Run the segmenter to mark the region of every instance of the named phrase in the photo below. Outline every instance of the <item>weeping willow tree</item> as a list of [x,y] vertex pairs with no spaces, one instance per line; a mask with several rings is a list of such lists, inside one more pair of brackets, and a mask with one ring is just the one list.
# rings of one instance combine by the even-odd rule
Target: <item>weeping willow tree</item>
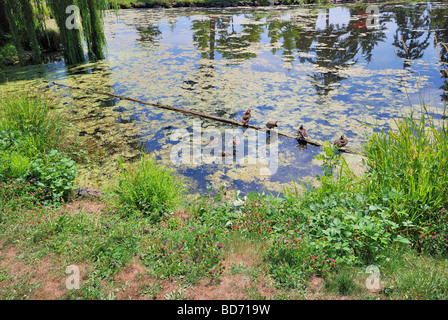
[[[80,63],[85,61],[84,52],[82,45],[83,37],[86,42],[89,59],[95,61],[104,58],[104,52],[106,41],[103,29],[103,22],[104,12],[108,7],[106,0],[48,0],[47,3],[53,12],[57,24],[61,33],[64,49],[64,53],[67,64],[73,64]],[[73,5],[79,7],[79,15],[81,22],[82,29],[74,28],[67,28],[66,23],[70,13],[67,13],[67,8]]]
[[33,52],[33,61],[37,63],[41,62],[41,52],[36,31],[36,28],[39,23],[35,16],[31,2],[28,0],[4,0],[5,13],[16,49],[17,50],[20,62],[23,64],[25,60],[25,48],[30,47]]
[[[44,6],[47,6],[55,20],[62,38],[62,42],[66,64],[70,65],[85,62],[85,56],[83,46],[83,39],[86,43],[88,56],[91,61],[104,59],[104,53],[106,42],[103,27],[104,11],[109,8],[106,0],[47,0],[45,4],[42,0],[0,0],[5,8],[5,15],[7,19],[12,37],[19,56],[20,62],[23,63],[25,59],[24,48],[30,48],[33,53],[33,57],[35,64],[42,61],[41,44],[38,39],[45,39],[45,32],[46,28],[44,13]],[[74,10],[68,10],[74,6],[79,9],[80,28],[72,27],[68,27],[67,21],[78,11]]]

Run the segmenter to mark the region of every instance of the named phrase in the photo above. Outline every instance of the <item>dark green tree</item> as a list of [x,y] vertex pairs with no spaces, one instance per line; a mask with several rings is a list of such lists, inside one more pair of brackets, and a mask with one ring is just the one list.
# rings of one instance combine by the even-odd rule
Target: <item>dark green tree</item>
[[[103,29],[103,23],[104,11],[109,8],[106,0],[47,0],[45,3],[41,0],[0,0],[0,8],[4,8],[0,16],[4,16],[8,23],[7,28],[4,23],[0,24],[1,31],[5,32],[5,28],[11,35],[18,53],[20,62],[25,63],[25,50],[31,50],[33,54],[34,63],[40,63],[42,59],[41,49],[42,45],[42,41],[49,40],[45,36],[45,12],[44,8],[49,7],[59,29],[61,36],[66,64],[70,65],[84,62],[85,58],[82,43],[83,39],[87,44],[88,57],[92,61],[100,60],[104,58],[104,54],[106,41]],[[66,9],[71,6],[75,6],[79,8],[80,28],[68,27],[67,21],[76,11]]]

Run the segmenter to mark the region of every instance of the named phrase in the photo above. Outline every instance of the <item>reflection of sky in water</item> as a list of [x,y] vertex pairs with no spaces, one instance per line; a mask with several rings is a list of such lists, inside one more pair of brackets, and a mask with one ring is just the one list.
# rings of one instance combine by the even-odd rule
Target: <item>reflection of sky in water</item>
[[[107,18],[105,30],[108,43],[108,51],[105,62],[99,63],[98,68],[82,67],[66,72],[62,62],[7,71],[9,81],[28,79],[31,71],[34,77],[97,89],[152,102],[157,101],[167,104],[240,120],[245,110],[251,106],[253,113],[251,124],[263,126],[267,120],[279,120],[280,130],[293,133],[303,122],[314,139],[331,141],[343,134],[347,135],[353,148],[359,148],[365,135],[372,132],[371,128],[361,125],[362,122],[388,128],[393,119],[409,109],[409,99],[414,106],[419,105],[419,91],[414,76],[420,81],[425,101],[434,100],[432,107],[439,114],[444,110],[440,98],[443,82],[437,69],[441,69],[433,32],[438,25],[404,25],[395,23],[414,16],[424,17],[425,4],[403,6],[380,6],[382,29],[369,30],[362,26],[363,18],[351,7],[338,7],[327,9],[247,10],[212,10],[208,12],[181,10],[126,10]],[[321,149],[310,146],[305,150],[299,149],[294,140],[280,138],[280,166],[276,175],[269,178],[261,178],[254,173],[256,169],[238,166],[204,165],[196,167],[178,167],[179,172],[196,180],[198,187],[203,188],[208,181],[233,180],[233,186],[242,189],[265,187],[270,190],[277,189],[278,184],[320,173],[319,166],[313,163],[313,158]],[[115,101],[113,108],[116,121],[121,125],[131,125],[140,130],[140,143],[169,165],[170,137],[176,128],[192,128],[194,117],[122,101]],[[423,55],[413,61],[410,69],[395,53],[404,52],[396,37],[405,37],[407,45],[414,43],[421,44]],[[103,102],[94,102],[82,108],[91,108],[90,114],[101,114],[102,108],[109,107]],[[205,126],[231,127],[207,121]],[[78,94],[77,99],[93,99],[87,95]],[[426,31],[420,35],[413,29]],[[447,42],[447,38],[438,40]]]

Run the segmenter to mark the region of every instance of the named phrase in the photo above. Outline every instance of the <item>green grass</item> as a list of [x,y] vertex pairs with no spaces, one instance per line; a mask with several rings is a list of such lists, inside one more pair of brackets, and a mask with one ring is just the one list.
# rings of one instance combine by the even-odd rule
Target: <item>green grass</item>
[[422,223],[429,223],[428,219],[432,219],[431,210],[436,211],[448,204],[448,146],[447,142],[448,134],[447,127],[443,121],[439,128],[430,117],[423,113],[418,120],[413,115],[405,116],[399,121],[395,121],[396,130],[392,130],[387,133],[383,131],[373,134],[365,148],[367,155],[367,163],[370,168],[368,179],[365,179],[366,194],[373,199],[377,198],[379,189],[383,193],[390,192],[396,195],[390,205],[390,213],[393,220],[398,222],[409,221],[415,224]]
[[158,217],[164,213],[168,213],[176,209],[181,202],[183,196],[186,192],[183,181],[176,176],[171,169],[167,169],[158,165],[156,159],[145,155],[140,160],[135,163],[125,165],[123,161],[120,161],[121,172],[117,179],[117,184],[113,189],[114,194],[116,195],[117,205],[126,207],[132,210],[138,210],[152,217]]
[[[220,188],[215,196],[202,196],[190,203],[183,202],[186,191],[183,183],[172,170],[161,166],[155,159],[145,155],[133,163],[118,162],[120,169],[114,186],[107,195],[112,202],[98,213],[79,211],[68,214],[61,209],[62,204],[50,196],[49,189],[59,193],[70,187],[76,173],[73,161],[60,152],[63,133],[59,119],[47,99],[31,96],[2,98],[0,105],[0,147],[2,174],[0,184],[0,240],[3,246],[13,245],[32,261],[52,254],[65,264],[85,264],[86,275],[81,289],[67,292],[65,299],[115,299],[118,273],[137,259],[157,281],[175,279],[179,288],[167,294],[166,299],[181,299],[185,297],[185,288],[207,278],[212,281],[226,274],[249,277],[250,283],[243,291],[249,299],[265,299],[264,293],[258,289],[261,274],[273,282],[278,289],[276,297],[290,297],[306,290],[312,277],[322,278],[324,292],[339,296],[377,298],[365,289],[366,268],[372,264],[379,268],[382,287],[376,294],[387,299],[444,299],[448,297],[447,259],[448,249],[447,177],[446,127],[436,125],[427,114],[417,119],[410,116],[396,120],[396,130],[377,132],[370,137],[365,147],[367,173],[357,178],[336,149],[327,144],[318,158],[323,161],[324,175],[319,178],[320,186],[300,194],[292,189],[279,196],[252,192],[243,200],[238,193],[231,201],[223,199],[224,188]],[[7,299],[29,298],[35,288],[13,279],[6,269],[1,269],[0,278],[14,280],[10,287],[0,289],[0,296]],[[161,290],[160,286],[141,286],[139,294],[154,298]],[[229,264],[231,255],[240,256],[251,263],[244,265],[238,260]]]
[[64,140],[64,122],[62,118],[56,114],[54,110],[55,106],[52,100],[42,96],[29,94],[19,94],[6,97],[2,96],[0,100],[0,131],[4,148],[14,146],[27,156],[34,157],[38,154],[44,154],[54,148]]

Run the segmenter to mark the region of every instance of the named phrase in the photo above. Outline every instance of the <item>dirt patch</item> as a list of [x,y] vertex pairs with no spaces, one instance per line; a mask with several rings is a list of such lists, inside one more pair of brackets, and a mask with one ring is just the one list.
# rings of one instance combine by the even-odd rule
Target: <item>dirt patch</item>
[[[199,285],[188,289],[184,295],[185,299],[192,300],[246,300],[255,297],[264,297],[267,299],[272,299],[278,292],[268,285],[266,280],[262,275],[257,279],[256,283],[250,281],[250,279],[244,275],[227,275],[222,277],[216,281],[212,281],[208,279],[202,280]],[[250,296],[251,291],[254,296]]]
[[232,265],[243,265],[249,267],[253,267],[261,264],[263,260],[263,253],[261,248],[257,247],[257,244],[247,241],[240,239],[237,239],[226,245],[230,248],[225,250],[227,265],[229,267]]
[[7,281],[2,281],[0,284],[0,288],[6,288],[19,283],[23,278],[29,278],[28,283],[31,288],[34,284],[39,284],[36,289],[31,292],[29,297],[30,299],[45,300],[52,300],[61,299],[66,292],[65,283],[65,279],[61,276],[59,276],[61,272],[59,265],[52,260],[52,257],[48,256],[41,258],[39,261],[32,265],[26,263],[20,258],[20,254],[16,248],[12,246],[5,247],[1,247],[2,260],[0,262],[0,269],[4,269],[11,278]]
[[70,215],[74,215],[79,212],[83,212],[95,215],[99,214],[103,212],[107,206],[106,202],[96,199],[78,199],[64,205],[61,210]]

